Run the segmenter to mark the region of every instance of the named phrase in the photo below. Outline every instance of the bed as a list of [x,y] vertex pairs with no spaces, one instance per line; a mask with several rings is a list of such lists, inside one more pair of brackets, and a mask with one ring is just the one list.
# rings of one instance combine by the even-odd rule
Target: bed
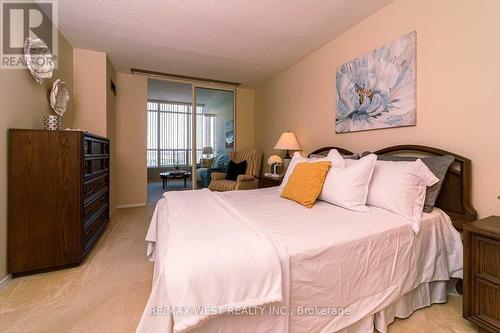
[[[384,333],[395,317],[408,317],[415,310],[432,304],[445,302],[450,280],[462,278],[462,245],[459,231],[463,224],[476,218],[476,213],[470,202],[470,160],[442,150],[420,146],[397,146],[378,150],[376,154],[453,155],[456,162],[448,171],[435,209],[430,213],[423,213],[420,233],[415,234],[404,218],[380,208],[370,207],[370,214],[350,211],[322,201],[309,210],[279,196],[279,188],[213,193],[206,190],[168,194],[158,204],[147,236],[148,254],[155,264],[152,291],[137,330],[143,332],[369,332],[376,330]],[[344,154],[352,153],[342,148],[325,147],[310,153],[324,155],[333,148]]]

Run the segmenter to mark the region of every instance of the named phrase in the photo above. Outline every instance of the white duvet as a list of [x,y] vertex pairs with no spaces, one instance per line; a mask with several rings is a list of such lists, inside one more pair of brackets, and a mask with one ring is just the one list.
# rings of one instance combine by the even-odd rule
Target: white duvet
[[[146,239],[151,242],[148,251],[155,259],[155,282],[153,286],[153,293],[160,289],[158,298],[148,304],[148,315],[165,315],[167,304],[176,308],[172,312],[174,331],[183,332],[198,325],[207,318],[233,310],[259,306],[283,300],[282,273],[288,275],[288,268],[280,263],[280,258],[286,258],[286,255],[280,255],[265,231],[219,196],[206,189],[198,191],[165,193],[165,199],[158,202]],[[162,297],[168,295],[168,301]]]
[[[452,277],[462,277],[462,246],[460,236],[452,226],[448,216],[436,208],[431,215],[424,212],[420,232],[417,236],[404,218],[382,209],[371,207],[369,213],[354,212],[320,201],[311,210],[279,197],[279,188],[206,194],[218,203],[218,207],[226,211],[220,227],[214,224],[212,218],[196,210],[210,210],[204,201],[198,201],[196,192],[183,192],[183,200],[172,199],[171,195],[159,203],[147,237],[155,256],[155,274],[152,293],[137,331],[160,332],[181,331],[194,327],[193,332],[269,331],[278,332],[334,332],[347,327],[389,305],[424,282],[444,281]],[[277,292],[281,288],[282,295],[276,304],[285,306],[292,315],[280,316],[216,316],[195,327],[199,320],[165,315],[151,315],[151,308],[157,306],[182,306],[177,302],[184,297],[189,301],[197,300],[201,304],[209,305],[212,300],[204,297],[207,290],[213,299],[231,299],[233,287],[247,297],[253,293],[265,298],[267,291]],[[201,239],[216,234],[215,240],[220,241],[228,228],[231,234],[234,223],[257,227],[257,232],[250,238],[256,242],[247,244],[247,238],[240,239],[239,231],[234,232],[232,241],[221,246],[232,246],[237,255],[245,255],[244,248],[258,251],[251,266],[246,259],[228,266],[227,261],[234,257],[216,252],[219,262],[210,262],[213,254],[209,248],[202,252],[195,242],[184,243],[181,238],[173,240],[167,236],[173,225],[187,223],[194,228],[188,231]],[[210,267],[202,265],[189,273],[175,273],[175,259],[167,254],[171,252],[188,251],[188,258],[196,263],[209,259]],[[347,309],[348,315],[313,313],[302,313],[303,309]],[[222,287],[201,276],[224,274],[227,286]],[[195,288],[188,288],[182,280],[193,279],[192,274],[199,285]],[[262,271],[244,271],[263,259]],[[281,270],[282,277],[266,275],[263,271],[275,272],[277,267]],[[264,281],[247,278],[253,274],[260,276]],[[173,301],[172,293],[179,294]],[[176,214],[166,213],[175,209]],[[245,287],[238,282],[245,281]]]

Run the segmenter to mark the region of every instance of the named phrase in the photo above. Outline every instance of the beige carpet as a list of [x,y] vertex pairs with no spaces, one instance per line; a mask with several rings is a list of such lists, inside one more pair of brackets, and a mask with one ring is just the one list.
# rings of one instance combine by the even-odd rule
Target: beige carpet
[[[0,291],[0,332],[134,332],[149,295],[153,265],[145,259],[146,244],[144,240],[153,206],[116,210],[108,228],[84,263],[80,267],[14,279]],[[461,317],[461,297],[451,297],[447,304],[433,306],[417,311],[408,319],[398,320],[390,326],[389,333],[418,332],[478,332],[475,328]]]
[[148,195],[147,200],[148,204],[153,204],[157,202],[163,196],[164,192],[169,191],[183,191],[192,189],[192,183],[189,178],[186,183],[186,187],[184,187],[184,181],[181,179],[175,179],[171,180],[168,180],[168,184],[164,190],[162,181],[152,182],[148,182],[147,189],[147,193]]

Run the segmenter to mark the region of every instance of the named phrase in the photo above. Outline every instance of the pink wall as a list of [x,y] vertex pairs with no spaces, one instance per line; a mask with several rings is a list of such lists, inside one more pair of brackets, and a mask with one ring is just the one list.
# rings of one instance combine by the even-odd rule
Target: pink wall
[[[455,0],[396,0],[305,58],[256,89],[256,146],[268,155],[279,152],[272,149],[282,131],[287,130],[294,131],[306,153],[321,146],[335,145],[357,151],[371,150],[397,144],[421,144],[445,149],[470,158],[473,162],[473,203],[481,216],[500,215],[500,201],[496,197],[500,182],[500,112],[498,100],[500,89],[500,21],[497,16],[500,11],[500,0],[462,1],[458,4]],[[335,134],[335,73],[338,66],[415,30],[417,31],[417,126],[411,127],[342,134]]]

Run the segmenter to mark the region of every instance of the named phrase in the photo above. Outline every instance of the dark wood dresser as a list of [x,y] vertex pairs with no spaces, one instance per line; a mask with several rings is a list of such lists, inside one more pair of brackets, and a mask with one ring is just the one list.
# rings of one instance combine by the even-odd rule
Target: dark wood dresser
[[109,219],[109,143],[108,139],[79,131],[57,131],[9,129],[8,192],[8,270],[14,277],[21,275],[78,265],[89,251],[103,231]]
[[493,216],[464,225],[464,294],[463,317],[475,323],[479,326],[479,332],[500,332],[500,217]]

